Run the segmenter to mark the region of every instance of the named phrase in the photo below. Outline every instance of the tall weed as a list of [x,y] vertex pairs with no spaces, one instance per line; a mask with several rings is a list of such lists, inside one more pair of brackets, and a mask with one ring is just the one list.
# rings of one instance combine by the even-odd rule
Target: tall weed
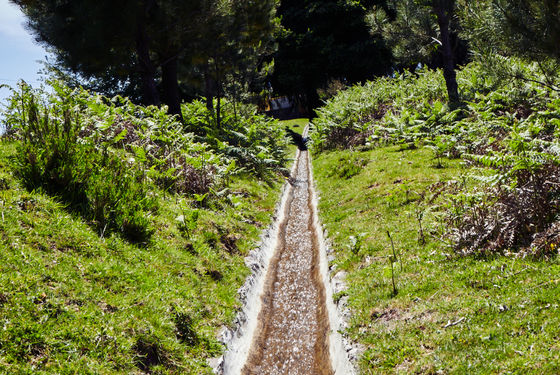
[[16,161],[17,173],[28,189],[41,189],[60,198],[97,226],[103,234],[106,230],[120,232],[132,241],[139,242],[146,241],[152,232],[148,216],[158,208],[148,186],[143,179],[143,173],[137,166],[124,162],[119,152],[109,148],[107,144],[97,145],[90,139],[78,136],[85,126],[79,105],[71,95],[59,96],[60,92],[52,95],[47,102],[39,104],[40,93],[23,84],[21,90],[11,98],[11,105],[19,108],[19,122],[11,123],[20,141]]

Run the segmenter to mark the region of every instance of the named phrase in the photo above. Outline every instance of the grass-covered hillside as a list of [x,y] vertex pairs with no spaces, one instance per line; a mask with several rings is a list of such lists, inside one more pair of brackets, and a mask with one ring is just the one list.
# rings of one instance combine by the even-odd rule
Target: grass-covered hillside
[[3,116],[8,131],[0,142],[0,373],[12,374],[69,373],[84,374],[178,373],[197,374],[211,373],[205,359],[220,355],[222,348],[216,338],[222,326],[231,323],[238,307],[237,291],[249,272],[243,259],[258,243],[260,233],[270,221],[286,171],[287,145],[283,125],[254,114],[252,107],[225,105],[221,127],[200,101],[183,106],[184,125],[167,116],[164,109],[137,106],[120,97],[109,99],[54,83],[53,89],[45,93],[23,85],[18,88]]
[[[464,102],[453,109],[447,105],[445,87],[441,72],[423,71],[384,78],[342,91],[319,110],[313,131],[314,173],[320,196],[319,211],[336,253],[335,268],[347,273],[348,290],[336,298],[347,298],[353,313],[349,330],[350,336],[365,347],[359,366],[363,374],[396,373],[445,373],[468,374],[509,373],[554,374],[560,372],[560,313],[558,304],[560,264],[558,256],[560,241],[559,221],[560,101],[558,94],[533,82],[513,80],[504,81],[486,74],[480,65],[472,63],[457,74]],[[530,70],[532,66],[519,64],[516,68]]]

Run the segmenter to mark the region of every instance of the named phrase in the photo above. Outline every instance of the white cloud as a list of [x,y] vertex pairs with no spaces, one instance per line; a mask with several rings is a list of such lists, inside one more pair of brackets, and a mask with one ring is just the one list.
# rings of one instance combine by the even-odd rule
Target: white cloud
[[16,42],[20,47],[29,50],[35,50],[39,48],[35,42],[33,37],[24,27],[26,21],[25,17],[18,7],[7,0],[0,0],[0,40]]
[[23,25],[25,22],[25,18],[22,12],[17,7],[6,0],[0,0],[0,33],[4,34],[4,36],[9,37],[27,38],[29,34],[25,29]]

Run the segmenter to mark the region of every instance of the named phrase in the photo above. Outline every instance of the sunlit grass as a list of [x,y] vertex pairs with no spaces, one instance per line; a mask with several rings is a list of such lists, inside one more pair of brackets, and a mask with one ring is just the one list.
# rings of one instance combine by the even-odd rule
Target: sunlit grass
[[[336,252],[335,266],[347,273],[348,301],[353,313],[349,334],[366,348],[359,365],[363,374],[396,373],[481,373],[558,373],[560,369],[560,316],[558,312],[559,277],[560,265],[557,259],[545,262],[499,256],[482,258],[456,256],[439,238],[442,229],[437,217],[437,201],[430,205],[420,198],[431,184],[452,179],[461,180],[465,171],[457,161],[444,160],[444,168],[436,168],[432,151],[425,149],[402,151],[396,146],[363,152],[339,151],[322,153],[314,156],[314,173],[320,196],[320,214]],[[397,295],[392,294],[390,260],[392,253],[387,230],[393,238],[398,256],[402,258],[402,271],[399,258],[394,264]],[[423,212],[422,223],[427,244],[419,244],[418,212]]]
[[160,209],[152,219],[156,231],[147,246],[136,246],[116,235],[101,237],[95,228],[51,197],[42,193],[25,191],[14,176],[8,159],[15,154],[15,144],[3,140],[0,148],[0,373],[12,374],[29,373],[129,374],[144,371],[153,373],[210,374],[206,359],[220,354],[223,348],[216,338],[222,326],[231,324],[238,308],[237,291],[249,272],[243,259],[258,243],[260,233],[270,222],[282,181],[279,177],[264,182],[249,176],[239,176],[232,180],[227,195],[210,203],[209,207],[199,208],[200,215],[191,234],[182,230],[177,219],[185,206],[194,207],[188,198],[157,192]]

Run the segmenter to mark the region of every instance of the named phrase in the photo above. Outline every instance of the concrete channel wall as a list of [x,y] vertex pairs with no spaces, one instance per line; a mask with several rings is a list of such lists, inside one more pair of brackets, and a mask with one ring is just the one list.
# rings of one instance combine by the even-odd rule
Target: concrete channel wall
[[[354,350],[349,342],[338,332],[346,326],[340,309],[344,309],[344,305],[336,306],[332,297],[334,292],[339,292],[344,280],[331,278],[327,256],[327,249],[318,217],[317,206],[317,195],[315,191],[311,163],[306,151],[298,151],[291,173],[291,183],[284,186],[279,204],[276,209],[274,223],[261,235],[261,246],[249,254],[246,261],[252,272],[238,292],[243,306],[236,319],[232,328],[224,331],[220,340],[228,347],[225,354],[212,364],[217,374],[230,375],[246,374],[305,373],[300,369],[274,366],[274,370],[264,370],[248,364],[248,360],[254,362],[261,359],[255,353],[267,345],[262,332],[266,307],[273,304],[270,299],[273,294],[270,290],[277,282],[270,277],[276,277],[277,271],[270,268],[278,265],[278,254],[286,243],[286,239],[279,238],[285,235],[285,227],[290,215],[294,191],[297,187],[296,176],[306,175],[307,181],[305,187],[308,191],[310,225],[309,230],[315,250],[314,263],[311,267],[317,275],[322,304],[317,310],[322,310],[327,322],[321,323],[327,331],[323,342],[318,345],[328,346],[328,365],[320,365],[325,369],[320,371],[316,368],[311,372],[325,374],[345,374],[352,375],[356,373],[347,355]],[[283,357],[282,353],[275,353],[275,357]],[[307,170],[298,172],[298,166]],[[294,356],[285,356],[293,362]]]

